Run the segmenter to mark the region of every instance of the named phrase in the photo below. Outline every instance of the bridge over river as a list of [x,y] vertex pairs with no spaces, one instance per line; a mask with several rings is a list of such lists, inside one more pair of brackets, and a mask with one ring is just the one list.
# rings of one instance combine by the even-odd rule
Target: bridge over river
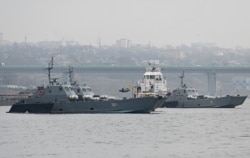
[[[163,73],[180,73],[185,70],[185,73],[202,73],[207,75],[208,91],[211,95],[215,94],[216,90],[216,74],[227,73],[233,74],[240,73],[245,73],[250,74],[250,66],[223,66],[221,67],[213,66],[161,66]],[[145,70],[145,66],[102,66],[104,65],[98,66],[99,65],[91,66],[79,65],[75,65],[74,68],[74,72],[77,73],[139,73],[143,74]],[[46,66],[36,65],[6,65],[0,67],[0,75],[4,74],[5,76],[9,73],[44,73],[46,68]],[[68,69],[68,66],[54,65],[54,67],[53,72],[57,73],[61,73]]]

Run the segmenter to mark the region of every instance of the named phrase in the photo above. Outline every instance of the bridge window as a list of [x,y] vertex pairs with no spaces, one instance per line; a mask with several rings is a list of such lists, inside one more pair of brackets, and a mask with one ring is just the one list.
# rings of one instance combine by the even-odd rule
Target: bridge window
[[157,80],[161,80],[161,75],[156,75],[155,78]]
[[155,76],[154,75],[150,75],[150,79],[155,79]]

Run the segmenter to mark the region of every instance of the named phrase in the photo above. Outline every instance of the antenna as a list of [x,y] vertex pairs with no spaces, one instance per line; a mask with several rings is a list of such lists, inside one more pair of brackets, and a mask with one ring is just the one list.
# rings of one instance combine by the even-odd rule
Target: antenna
[[98,43],[98,47],[101,48],[101,39],[99,34]]
[[48,63],[48,69],[47,67],[48,73],[49,84],[50,83],[52,83],[51,78],[51,71],[53,68],[53,57],[52,55],[51,62]]
[[69,76],[69,81],[72,86],[73,82],[73,67],[69,66],[69,70],[68,68],[69,72],[68,70]]
[[184,73],[184,69],[181,74],[182,75],[178,77],[181,79],[181,87],[184,88],[185,86],[184,82],[183,84]]

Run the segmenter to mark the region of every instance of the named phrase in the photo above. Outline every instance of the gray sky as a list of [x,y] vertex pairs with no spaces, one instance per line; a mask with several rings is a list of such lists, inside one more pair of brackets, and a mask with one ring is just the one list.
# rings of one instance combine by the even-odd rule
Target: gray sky
[[6,40],[21,42],[27,37],[28,42],[34,42],[46,40],[74,40],[84,44],[88,44],[97,45],[98,38],[100,35],[102,44],[114,44],[117,39],[124,38],[131,39],[133,44],[150,44],[158,46],[188,44],[199,42],[210,43],[214,43],[221,47],[232,48],[238,46],[246,47],[250,48],[250,0],[0,0],[0,32],[2,32]]

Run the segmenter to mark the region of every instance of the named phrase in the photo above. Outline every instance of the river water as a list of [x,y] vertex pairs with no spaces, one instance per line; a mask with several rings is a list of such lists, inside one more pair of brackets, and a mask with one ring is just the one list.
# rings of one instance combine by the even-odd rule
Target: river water
[[10,107],[6,106],[0,107],[0,158],[70,158],[81,158],[86,157],[101,158],[105,157],[110,158],[163,158],[167,157],[180,158],[184,157],[197,158],[215,158],[227,158],[234,157],[247,158],[250,154],[250,100],[246,100],[244,104],[233,109],[173,109],[161,108],[150,114],[14,114],[6,113]]

